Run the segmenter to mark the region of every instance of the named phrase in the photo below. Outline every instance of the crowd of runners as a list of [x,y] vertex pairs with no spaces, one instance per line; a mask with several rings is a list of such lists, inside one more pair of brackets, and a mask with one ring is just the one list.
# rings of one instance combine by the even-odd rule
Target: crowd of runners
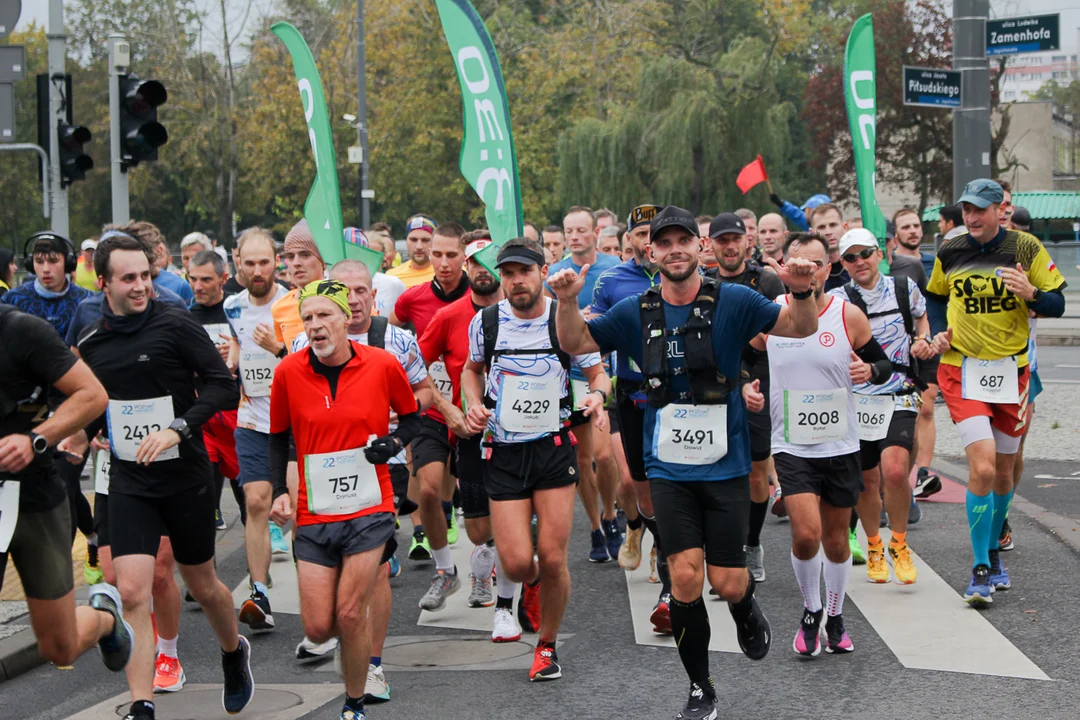
[[[298,577],[303,630],[295,655],[302,660],[336,654],[346,691],[341,720],[365,718],[365,705],[391,699],[381,660],[393,599],[437,614],[459,590],[477,612],[489,607],[493,643],[537,636],[530,681],[562,678],[556,642],[572,588],[567,559],[576,495],[589,521],[589,561],[635,570],[646,561],[658,592],[650,619],[655,633],[673,635],[691,687],[682,720],[716,718],[705,591],[727,601],[744,655],[758,661],[769,653],[774,633],[756,598],[787,560],[765,558],[760,537],[768,512],[790,520],[790,564],[805,600],[781,632],[800,656],[855,651],[842,616],[853,564],[864,564],[869,582],[912,584],[919,578],[906,530],[922,518],[917,501],[942,489],[933,471],[934,404],[942,396],[969,459],[966,506],[973,557],[963,600],[985,606],[1012,584],[1000,555],[1015,543],[1007,519],[1039,383],[1035,345],[1036,318],[1063,315],[1065,280],[1012,206],[1008,184],[985,179],[970,182],[955,206],[942,207],[937,252],[926,252],[919,213],[907,207],[893,215],[885,245],[823,195],[799,207],[773,196],[779,211],[758,217],[748,209],[697,217],[682,208],[644,204],[622,215],[571,206],[561,226],[535,227],[498,248],[495,273],[475,256],[492,242],[488,233],[417,214],[406,221],[406,257],[399,263],[390,226],[345,230],[350,240],[383,252],[381,269],[348,259],[328,267],[304,220],[290,229],[281,247],[264,228],[244,229],[230,255],[202,232],[182,238],[180,267],[173,267],[163,235],[148,221],[107,227],[77,252],[67,238],[45,231],[26,240],[24,266],[0,254],[0,563],[16,565],[42,657],[64,666],[96,644],[108,669],[127,672],[131,720],[153,720],[155,693],[180,691],[187,681],[177,652],[182,598],[200,605],[221,647],[224,709],[238,714],[256,693],[246,632],[274,630],[271,555],[291,552]],[[213,557],[226,483],[240,506],[251,593],[237,613]],[[76,531],[86,536],[89,605],[76,607],[71,557]],[[404,568],[433,570],[422,597],[404,597],[389,584]],[[469,567],[456,567],[451,545],[472,544]],[[94,479],[93,508],[80,490],[86,466]]]

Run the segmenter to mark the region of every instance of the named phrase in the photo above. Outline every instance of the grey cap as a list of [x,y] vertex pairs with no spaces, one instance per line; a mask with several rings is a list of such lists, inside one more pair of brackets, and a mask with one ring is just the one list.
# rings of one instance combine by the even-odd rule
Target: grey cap
[[1000,204],[1004,199],[1004,192],[1002,187],[993,180],[984,178],[971,181],[965,187],[957,204],[970,203],[981,209],[985,209],[992,204]]

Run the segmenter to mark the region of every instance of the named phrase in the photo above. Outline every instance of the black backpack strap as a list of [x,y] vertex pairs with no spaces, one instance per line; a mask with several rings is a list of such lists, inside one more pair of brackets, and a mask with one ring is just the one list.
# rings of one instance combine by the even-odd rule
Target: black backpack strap
[[691,397],[694,404],[718,404],[726,402],[734,385],[717,368],[713,343],[712,320],[717,306],[721,285],[717,280],[704,280],[692,307],[690,316],[685,327],[684,355],[691,391]]
[[894,277],[894,291],[899,310],[903,318],[906,333],[910,337],[914,337],[915,332],[913,315],[911,311],[908,281],[907,277]]
[[380,349],[385,349],[385,339],[388,322],[387,318],[383,316],[373,316],[371,319],[368,334],[368,345]]
[[556,354],[563,368],[569,373],[572,360],[569,354],[562,351],[557,335],[556,316],[558,301],[552,298],[550,305],[548,321],[549,340],[552,348]]
[[850,303],[854,305],[868,317],[870,314],[866,303],[854,281],[851,281],[843,286]]
[[483,335],[483,344],[485,368],[489,373],[494,358],[498,335],[498,322],[499,304],[497,303],[481,310],[481,324]]
[[642,328],[642,371],[645,381],[645,388],[649,404],[661,408],[672,400],[668,377],[667,346],[667,334],[660,290],[659,286],[653,286],[641,294],[639,300],[639,309]]

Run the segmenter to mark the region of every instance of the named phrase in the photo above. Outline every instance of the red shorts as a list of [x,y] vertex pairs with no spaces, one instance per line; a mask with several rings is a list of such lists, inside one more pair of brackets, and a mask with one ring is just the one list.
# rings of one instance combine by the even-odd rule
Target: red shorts
[[1022,437],[1027,424],[1027,405],[1030,374],[1030,366],[1019,368],[1019,403],[1013,404],[990,403],[962,398],[962,367],[941,363],[938,370],[938,383],[954,424],[975,417],[984,416],[990,418],[992,428],[1010,437]]
[[209,421],[202,426],[204,443],[211,463],[218,465],[223,476],[232,480],[238,479],[240,473],[235,446],[234,434],[237,426],[237,410],[230,410],[217,412]]

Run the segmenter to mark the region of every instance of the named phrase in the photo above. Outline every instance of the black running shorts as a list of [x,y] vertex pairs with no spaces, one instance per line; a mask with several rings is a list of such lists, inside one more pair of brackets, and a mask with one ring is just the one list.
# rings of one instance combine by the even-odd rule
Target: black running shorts
[[[616,389],[616,411],[618,415],[621,431],[620,435],[631,477],[635,481],[644,483],[648,480],[645,469],[644,456],[644,408],[638,408],[631,397],[632,387],[624,388],[624,383],[620,382]],[[628,380],[625,385],[635,385]]]
[[455,445],[456,467],[464,517],[468,519],[486,517],[490,515],[488,494],[484,486],[484,464],[481,458],[481,434],[465,439],[458,438]]
[[905,410],[894,412],[885,439],[873,441],[860,441],[861,468],[865,471],[875,468],[880,464],[881,454],[888,447],[901,447],[910,452],[913,448],[917,415],[916,411]]
[[338,567],[346,556],[360,553],[383,547],[380,564],[387,561],[397,548],[395,533],[395,517],[393,513],[381,512],[346,520],[305,525],[296,528],[293,548],[295,559],[330,568]]
[[745,544],[749,526],[750,493],[749,476],[734,479],[710,481],[674,481],[666,479],[652,479],[650,489],[661,546],[668,556],[685,550],[704,547],[706,564],[719,567],[745,567]]
[[784,497],[804,493],[813,493],[832,506],[839,508],[855,507],[863,488],[860,452],[827,458],[803,458],[787,453],[774,454],[775,467]]
[[23,587],[25,597],[36,600],[51,601],[61,599],[74,589],[74,581],[71,548],[72,523],[69,503],[66,497],[51,510],[36,513],[20,512],[7,552],[0,554],[0,583],[1,587],[8,556],[13,561]]
[[508,444],[492,444],[484,447],[483,475],[485,488],[491,501],[530,499],[536,491],[575,485],[578,481],[578,469],[575,444],[570,442],[569,433],[564,432],[528,442]]
[[183,565],[199,565],[214,558],[216,538],[216,494],[212,481],[163,497],[151,497],[132,495],[112,490],[108,496],[109,512],[109,537],[113,558],[129,555],[148,555],[156,557],[162,535],[169,536],[176,562]]
[[427,416],[421,415],[420,420],[420,430],[411,442],[412,453],[413,473],[429,464],[437,462],[447,464],[451,456],[451,449],[448,426]]

